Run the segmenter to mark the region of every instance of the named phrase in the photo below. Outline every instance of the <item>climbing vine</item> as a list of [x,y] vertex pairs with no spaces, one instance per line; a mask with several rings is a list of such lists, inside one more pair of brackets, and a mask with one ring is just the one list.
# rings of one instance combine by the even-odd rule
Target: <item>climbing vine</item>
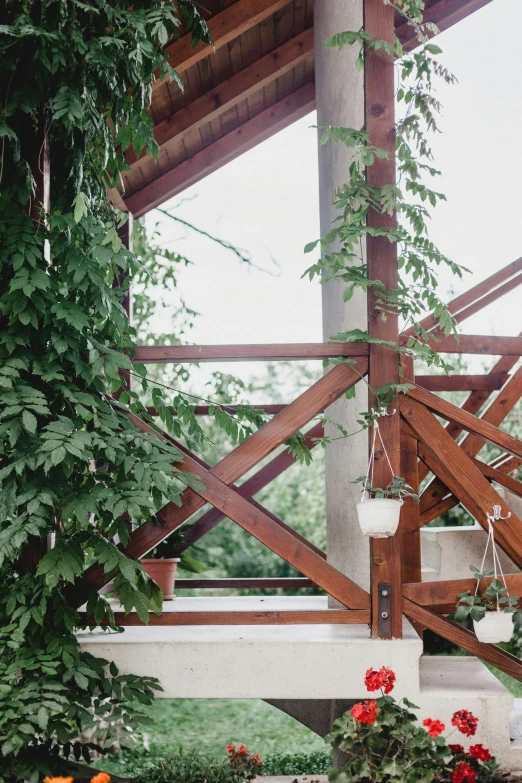
[[[151,522],[165,503],[177,503],[185,486],[200,487],[196,478],[176,468],[183,456],[176,447],[132,426],[127,411],[148,417],[141,398],[149,390],[163,426],[196,448],[205,436],[193,414],[193,403],[180,393],[173,399],[145,378],[145,369],[131,363],[134,334],[121,304],[129,277],[142,273],[135,256],[123,246],[119,233],[126,218],[113,209],[106,190],[119,184],[128,147],[156,153],[148,107],[153,79],[169,78],[182,87],[163,50],[168,41],[189,30],[194,43],[211,40],[196,3],[191,0],[136,0],[130,5],[124,0],[26,0],[5,4],[0,34],[0,311],[0,761],[0,783],[39,779],[71,755],[88,761],[92,750],[107,750],[117,728],[123,745],[144,718],[144,707],[152,701],[156,680],[120,674],[114,665],[81,651],[75,632],[83,627],[78,609],[82,602],[97,622],[114,623],[109,603],[81,578],[88,566],[99,566],[114,583],[126,612],[135,609],[146,622],[150,610],[160,612],[162,596],[137,562],[123,553],[132,523]],[[325,128],[323,139],[346,144],[355,151],[349,182],[335,197],[341,220],[321,243],[325,258],[307,271],[312,278],[325,268],[325,278],[345,281],[347,302],[356,287],[377,289],[382,315],[397,312],[414,324],[415,337],[399,350],[415,351],[441,364],[417,318],[428,307],[450,333],[456,326],[437,293],[436,266],[447,265],[459,276],[462,270],[439,252],[428,238],[426,202],[435,204],[442,196],[421,183],[423,174],[434,174],[424,128],[434,129],[438,106],[431,93],[432,77],[452,78],[434,59],[438,48],[426,41],[419,53],[403,56],[397,43],[388,53],[397,59],[401,82],[397,96],[408,108],[397,128],[399,172],[403,185],[372,188],[366,182],[363,169],[384,153],[371,146],[364,129]],[[381,232],[399,244],[403,278],[395,292],[368,278],[359,250],[365,236]],[[212,408],[217,421],[234,440],[243,438],[266,419],[245,405],[232,416],[220,406]],[[362,64],[366,47],[389,47],[359,31],[335,35],[329,46],[359,45]],[[404,217],[399,228],[373,229],[365,225],[369,208]],[[47,144],[50,150],[50,211],[42,210],[41,175]],[[398,5],[424,37],[421,0],[403,0]],[[294,454],[306,461],[308,453],[299,434],[289,444]],[[336,335],[339,340],[370,340],[366,331]],[[122,373],[133,373],[137,382],[132,391],[122,388]],[[342,249],[331,251],[334,240]]]
[[[439,267],[446,267],[459,279],[466,270],[444,255],[430,238],[428,223],[430,216],[429,207],[435,207],[445,196],[427,185],[423,179],[437,177],[440,173],[434,166],[428,134],[439,132],[438,117],[441,107],[435,93],[436,79],[452,85],[456,79],[436,58],[442,50],[429,39],[438,30],[434,25],[423,22],[424,0],[383,0],[383,4],[393,6],[414,30],[419,46],[413,53],[405,53],[396,36],[393,45],[384,40],[373,40],[366,30],[338,32],[326,41],[326,47],[337,50],[347,46],[357,47],[356,68],[363,70],[365,53],[370,49],[384,51],[396,65],[396,102],[405,109],[395,125],[397,181],[378,187],[368,183],[365,170],[374,164],[376,158],[388,158],[388,152],[372,145],[365,128],[323,127],[321,143],[342,143],[354,152],[348,182],[334,194],[334,205],[338,214],[330,231],[322,238],[307,245],[304,252],[313,252],[319,244],[323,257],[304,272],[311,280],[318,277],[323,285],[335,279],[345,283],[343,301],[348,303],[357,289],[375,294],[375,306],[384,321],[390,315],[398,315],[403,328],[398,343],[375,338],[364,329],[354,329],[331,336],[334,341],[379,343],[403,355],[410,355],[449,372],[451,367],[432,345],[440,339],[439,334],[457,334],[456,322],[438,292]],[[389,291],[381,280],[370,280],[362,246],[368,236],[383,236],[398,246],[398,288]],[[408,383],[372,389],[375,395],[375,410],[361,414],[361,423],[369,427],[379,410],[389,405],[395,394],[406,391]],[[375,227],[368,224],[369,210],[391,217],[397,215],[397,226]],[[439,321],[437,330],[429,334],[420,321],[429,312]]]

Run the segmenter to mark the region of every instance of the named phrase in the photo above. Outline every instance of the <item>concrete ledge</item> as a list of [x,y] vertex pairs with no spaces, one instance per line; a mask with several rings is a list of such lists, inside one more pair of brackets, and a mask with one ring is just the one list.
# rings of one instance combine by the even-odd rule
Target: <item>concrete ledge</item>
[[[362,698],[367,696],[363,682],[366,669],[386,664],[394,669],[406,695],[413,697],[419,692],[419,661],[423,644],[406,620],[403,640],[373,641],[366,625],[302,625],[129,627],[121,634],[102,632],[81,632],[79,637],[83,650],[114,661],[122,671],[158,677],[164,690],[161,695],[166,698],[211,698],[318,699]],[[327,597],[288,597],[179,598],[164,605],[167,611],[191,611],[196,606],[206,611],[212,608],[225,610],[296,609],[327,609]]]

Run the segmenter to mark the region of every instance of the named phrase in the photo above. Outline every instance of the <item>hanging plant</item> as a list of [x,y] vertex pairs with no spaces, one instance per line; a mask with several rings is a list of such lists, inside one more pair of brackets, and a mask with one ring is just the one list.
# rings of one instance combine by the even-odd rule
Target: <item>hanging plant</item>
[[[477,581],[477,587],[473,596],[469,591],[459,594],[455,615],[455,620],[461,622],[470,617],[473,621],[474,629],[479,641],[489,643],[510,642],[514,629],[514,621],[520,596],[509,595],[503,574],[498,578],[495,568],[483,570],[473,565],[469,566]],[[480,581],[491,576],[495,577],[483,593],[479,593],[479,587]]]
[[[374,419],[373,428],[373,436],[367,474],[354,479],[350,483],[362,483],[362,499],[356,506],[360,528],[363,534],[375,538],[384,538],[394,535],[397,530],[400,518],[400,513],[404,497],[411,497],[415,502],[419,503],[419,498],[411,486],[407,484],[403,478],[394,474],[391,462],[379,428],[378,419]],[[373,479],[377,438],[379,438],[382,449],[390,469],[391,479],[390,483],[384,488],[373,486]]]

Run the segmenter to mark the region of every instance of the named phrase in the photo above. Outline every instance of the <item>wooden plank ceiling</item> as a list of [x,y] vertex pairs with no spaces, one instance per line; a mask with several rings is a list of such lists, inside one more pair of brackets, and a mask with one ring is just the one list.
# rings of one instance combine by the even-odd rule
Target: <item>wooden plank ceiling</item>
[[[313,30],[313,0],[206,0],[205,8],[215,47],[200,45],[192,50],[189,34],[167,45],[170,61],[180,74],[184,84],[183,92],[175,83],[158,80],[152,92],[151,113],[160,150],[157,161],[144,153],[137,158],[130,150],[126,159],[132,168],[124,174],[122,189],[112,193],[116,205],[139,217],[310,112],[315,108]],[[446,29],[492,0],[426,0],[425,20],[435,22],[440,29]],[[414,44],[411,30],[399,16],[396,21],[396,33],[406,49]]]

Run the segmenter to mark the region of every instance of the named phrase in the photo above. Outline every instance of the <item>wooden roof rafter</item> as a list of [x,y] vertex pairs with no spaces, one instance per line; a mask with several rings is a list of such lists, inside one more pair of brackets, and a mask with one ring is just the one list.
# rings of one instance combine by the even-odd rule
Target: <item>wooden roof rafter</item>
[[[126,158],[132,169],[124,174],[124,192],[111,194],[118,206],[140,216],[154,208],[313,110],[315,106],[313,33],[313,0],[216,0],[210,4],[212,14],[208,21],[214,46],[202,44],[192,48],[189,34],[167,45],[170,63],[182,76],[185,86],[184,94],[164,80],[158,80],[153,87],[151,111],[160,152],[157,163],[144,153],[137,158],[130,150]],[[425,20],[436,23],[442,31],[487,4],[492,0],[426,0]],[[406,50],[415,47],[413,29],[398,15],[395,21],[395,31]]]

